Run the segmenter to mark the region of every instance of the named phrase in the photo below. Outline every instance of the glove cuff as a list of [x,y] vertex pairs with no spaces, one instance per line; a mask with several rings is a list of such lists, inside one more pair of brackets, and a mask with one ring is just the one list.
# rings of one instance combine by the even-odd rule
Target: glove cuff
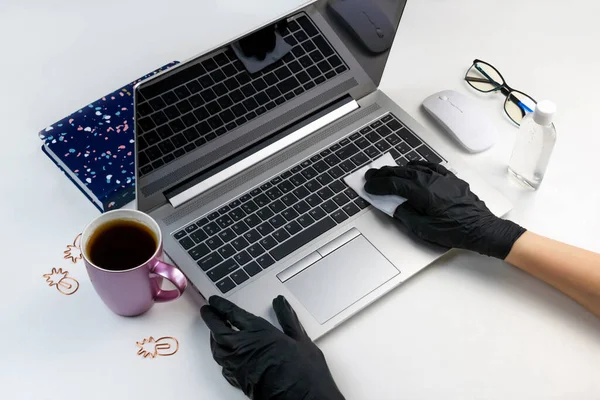
[[514,244],[526,231],[526,229],[511,221],[498,218],[496,222],[490,226],[489,233],[490,231],[490,239],[486,254],[491,257],[497,258],[503,260],[508,256]]

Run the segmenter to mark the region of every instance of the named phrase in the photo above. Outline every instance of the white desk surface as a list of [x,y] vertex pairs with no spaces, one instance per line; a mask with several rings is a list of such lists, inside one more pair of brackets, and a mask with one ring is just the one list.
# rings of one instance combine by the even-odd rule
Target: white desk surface
[[[243,394],[230,387],[211,358],[207,330],[199,317],[198,306],[189,294],[176,303],[158,305],[141,318],[125,319],[111,314],[94,293],[81,262],[72,264],[61,257],[65,246],[98,212],[41,152],[37,131],[90,101],[174,59],[183,60],[300,4],[302,0],[134,1],[4,0],[0,6],[0,134],[4,145],[0,165],[1,174],[0,235],[4,257],[0,333],[0,394],[6,399],[243,399]],[[600,3],[594,0],[503,0],[409,0],[381,88],[425,126],[444,135],[419,108],[420,102],[435,91],[453,89],[479,99],[499,128],[503,138],[490,152],[464,157],[516,204],[510,218],[539,233],[600,252],[600,194],[597,161],[600,138],[598,119],[600,107],[600,29],[597,21]],[[555,290],[504,263],[465,253],[456,253],[440,261],[318,342],[346,399],[600,399],[600,320]],[[499,68],[511,86],[558,103],[558,143],[543,186],[537,193],[525,191],[507,180],[506,167],[516,130],[502,113],[503,96],[478,96],[461,79],[474,58],[487,60]],[[180,341],[180,351],[172,356],[146,360],[136,355],[135,342],[149,336],[173,336]],[[81,283],[78,292],[68,297],[47,286],[42,276],[53,267],[65,269]]]

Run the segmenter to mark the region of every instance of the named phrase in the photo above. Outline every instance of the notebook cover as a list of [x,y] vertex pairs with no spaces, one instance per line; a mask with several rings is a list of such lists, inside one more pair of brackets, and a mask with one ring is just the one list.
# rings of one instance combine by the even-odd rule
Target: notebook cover
[[[42,149],[52,160],[95,206],[99,207],[84,190],[84,186],[94,194],[102,204],[101,211],[107,211],[124,206],[135,198],[135,166],[133,121],[134,109],[133,87],[143,80],[176,65],[179,61],[174,61],[101,98],[42,130],[38,136],[44,141]],[[53,152],[67,168],[71,174],[61,168],[49,153]]]

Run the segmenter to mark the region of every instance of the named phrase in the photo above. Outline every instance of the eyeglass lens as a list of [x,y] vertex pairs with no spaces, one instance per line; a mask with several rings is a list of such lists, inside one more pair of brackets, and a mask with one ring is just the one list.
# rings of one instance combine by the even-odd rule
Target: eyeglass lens
[[483,92],[489,92],[499,90],[504,85],[504,81],[497,70],[491,66],[485,63],[476,61],[470,69],[469,69],[465,78],[472,87]]
[[535,102],[532,98],[525,94],[517,91],[513,91],[507,96],[504,107],[507,114],[516,124],[520,124],[523,118],[529,113],[533,112],[536,106]]

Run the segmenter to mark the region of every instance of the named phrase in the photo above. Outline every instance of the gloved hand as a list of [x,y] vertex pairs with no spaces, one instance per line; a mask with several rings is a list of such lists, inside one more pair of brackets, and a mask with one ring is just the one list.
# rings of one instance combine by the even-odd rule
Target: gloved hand
[[516,241],[526,230],[513,222],[496,217],[476,195],[471,192],[468,184],[440,165],[426,162],[411,162],[405,167],[385,167],[378,170],[372,169],[367,171],[365,189],[368,193],[376,195],[398,195],[408,200],[396,209],[394,216],[402,222],[416,235],[425,240],[445,247],[466,249],[488,256],[505,259]]
[[283,329],[283,333],[265,320],[247,312],[222,297],[213,296],[209,300],[209,306],[202,307],[201,315],[211,332],[211,348],[215,361],[223,368],[222,373],[229,383],[242,390],[246,395],[255,400],[344,400],[343,395],[339,391],[332,377],[323,354],[307,335],[297,317],[295,312],[284,297],[280,296],[273,300],[273,308]]

